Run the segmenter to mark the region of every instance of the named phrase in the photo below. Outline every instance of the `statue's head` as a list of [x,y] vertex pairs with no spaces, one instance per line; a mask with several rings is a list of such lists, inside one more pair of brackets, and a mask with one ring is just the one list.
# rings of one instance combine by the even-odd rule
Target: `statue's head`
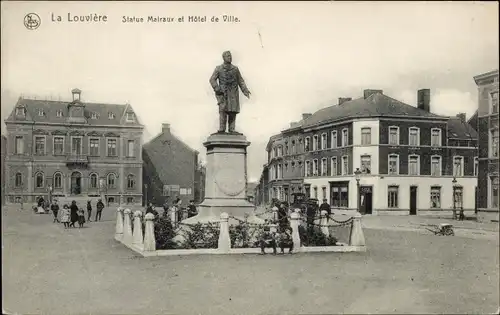
[[224,51],[222,55],[224,62],[225,63],[231,63],[232,61],[232,56],[230,51],[225,51],[225,53]]

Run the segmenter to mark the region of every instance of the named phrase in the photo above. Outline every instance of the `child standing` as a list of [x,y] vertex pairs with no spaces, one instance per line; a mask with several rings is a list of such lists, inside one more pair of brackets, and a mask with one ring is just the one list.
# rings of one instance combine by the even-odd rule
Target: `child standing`
[[66,205],[64,205],[62,210],[61,221],[63,223],[65,228],[69,228],[70,216],[70,211],[68,206]]
[[82,207],[80,207],[78,211],[78,220],[79,228],[82,228],[84,223],[85,223],[85,213]]

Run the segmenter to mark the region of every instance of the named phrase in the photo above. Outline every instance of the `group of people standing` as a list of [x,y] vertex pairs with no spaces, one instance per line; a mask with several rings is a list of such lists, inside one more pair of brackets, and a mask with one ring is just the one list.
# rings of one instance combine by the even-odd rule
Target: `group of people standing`
[[[61,211],[57,199],[54,199],[53,203],[50,206],[50,210],[52,211],[54,218],[53,223],[63,223],[65,228],[76,227],[75,224],[78,223],[80,229],[82,227],[86,221],[84,208],[77,205],[76,201],[72,201],[71,205],[64,204]],[[104,208],[104,204],[100,198],[96,205],[97,213],[96,211],[95,221],[101,221],[102,212]],[[90,199],[87,203],[87,219],[90,223],[92,212],[92,205]]]
[[[173,223],[177,223],[187,218],[193,217],[193,216],[197,215],[197,210],[193,200],[190,201],[188,206],[185,210],[181,208],[182,203],[181,199],[178,197],[172,201],[172,205],[169,206],[168,201],[163,205],[163,216],[169,216]],[[158,212],[154,207],[152,203],[149,203],[146,210],[146,214],[151,213],[156,217],[160,216]]]

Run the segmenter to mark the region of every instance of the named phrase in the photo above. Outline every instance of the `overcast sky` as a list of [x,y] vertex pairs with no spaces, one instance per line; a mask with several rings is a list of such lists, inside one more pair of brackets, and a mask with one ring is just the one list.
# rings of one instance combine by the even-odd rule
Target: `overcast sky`
[[[418,88],[431,88],[431,112],[450,116],[465,111],[468,117],[474,113],[477,105],[477,92],[472,76],[498,68],[498,3],[427,3],[255,2],[225,3],[179,2],[122,3],[98,2],[1,2],[1,46],[2,122],[8,115],[19,96],[53,99],[71,99],[70,90],[78,86],[82,91],[82,100],[90,102],[130,103],[146,127],[145,142],[159,133],[163,122],[169,122],[174,133],[205,156],[204,139],[217,129],[218,118],[216,102],[208,80],[215,66],[221,63],[221,53],[225,50],[232,50],[234,62],[240,69],[253,96],[249,101],[242,96],[242,111],[237,120],[237,129],[245,134],[252,143],[249,149],[249,176],[253,181],[259,178],[262,166],[266,162],[265,145],[269,137],[288,126],[291,121],[299,120],[302,112],[312,112],[336,102],[338,97],[360,97],[364,88],[383,89],[385,94],[414,105]],[[240,23],[122,23],[122,15],[148,18],[147,15],[171,17],[191,16],[221,16],[225,14],[239,17]],[[108,16],[108,23],[51,23],[52,13],[56,16],[99,14]],[[37,30],[27,30],[23,24],[24,15],[31,12],[37,13],[43,22]]]

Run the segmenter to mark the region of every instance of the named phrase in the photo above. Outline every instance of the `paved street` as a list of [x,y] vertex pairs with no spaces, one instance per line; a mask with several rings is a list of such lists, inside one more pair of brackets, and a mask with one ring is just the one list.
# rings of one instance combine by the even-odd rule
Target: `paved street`
[[[247,255],[166,257],[142,258],[113,240],[115,210],[105,209],[103,222],[87,224],[87,228],[66,230],[60,224],[52,224],[52,215],[37,215],[12,209],[2,209],[2,222],[3,306],[7,311],[25,314],[263,314],[402,313],[491,313],[497,310],[499,301],[499,238],[479,238],[470,233],[461,235],[457,226],[455,237],[436,236],[419,228],[420,224],[437,224],[443,220],[409,218],[363,217],[368,248],[366,253],[334,253],[298,254],[291,256],[269,256]],[[464,222],[464,230],[486,233],[494,227]]]

